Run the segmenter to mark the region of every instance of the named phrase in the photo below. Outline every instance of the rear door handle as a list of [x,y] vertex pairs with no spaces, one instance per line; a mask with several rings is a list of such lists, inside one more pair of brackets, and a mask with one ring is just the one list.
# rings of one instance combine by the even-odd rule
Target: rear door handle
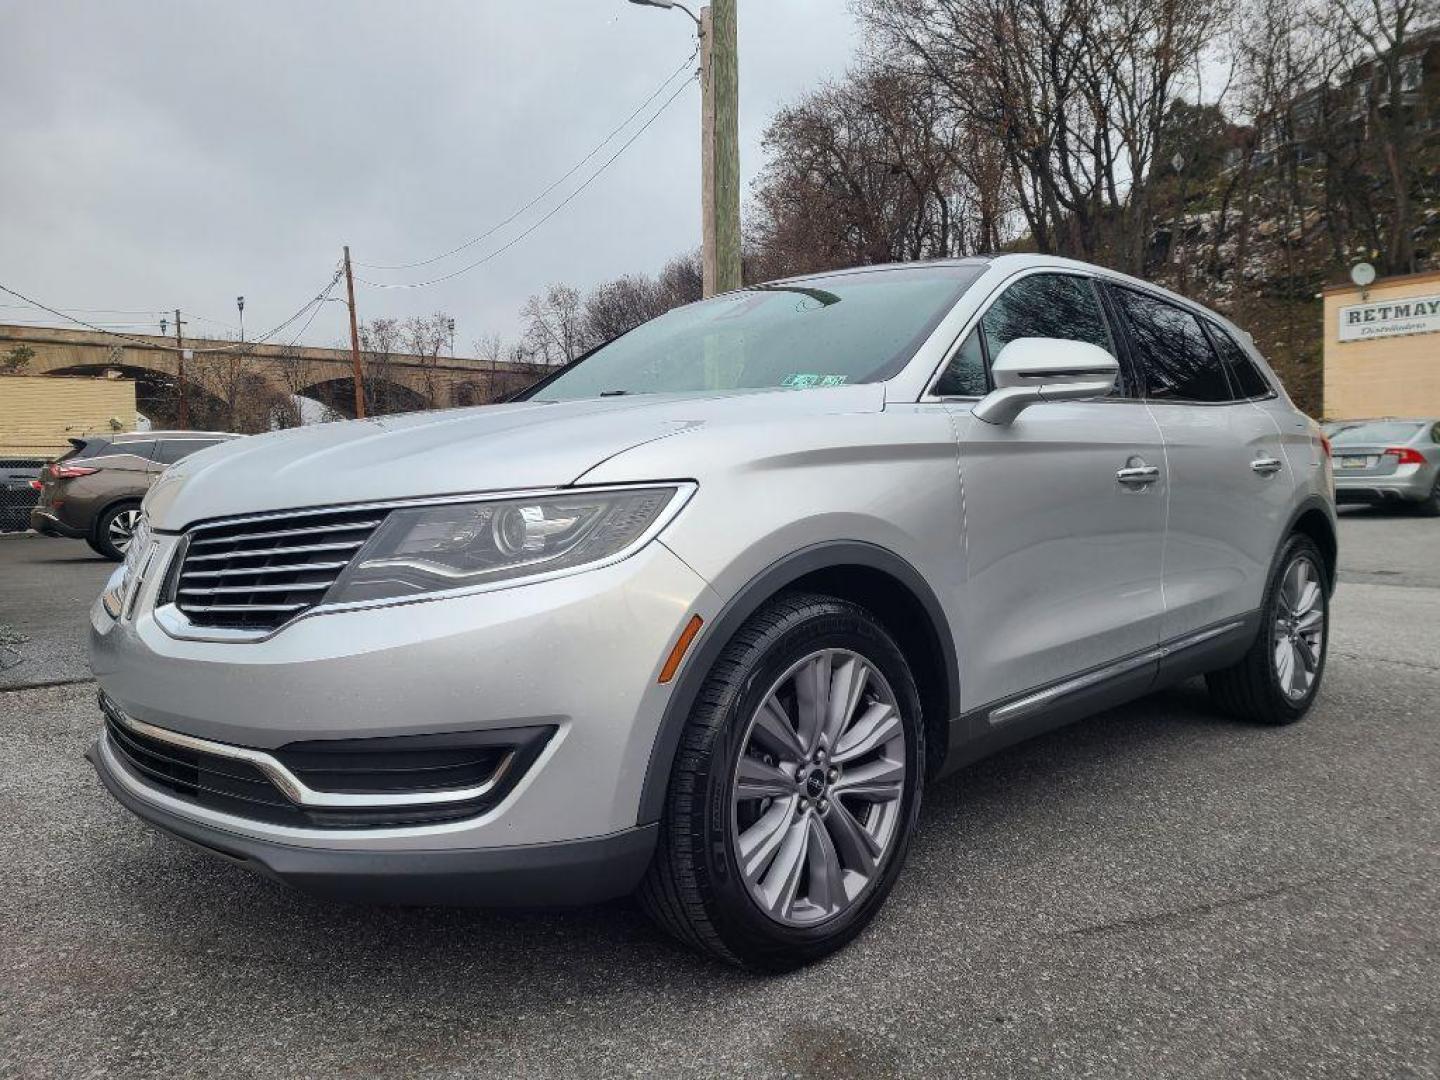
[[1282,467],[1282,463],[1279,459],[1273,458],[1263,458],[1251,462],[1250,468],[1258,474],[1267,476],[1278,472]]
[[1154,466],[1143,466],[1141,467],[1126,467],[1117,471],[1116,476],[1118,483],[1129,486],[1143,486],[1157,481],[1160,473],[1159,468]]

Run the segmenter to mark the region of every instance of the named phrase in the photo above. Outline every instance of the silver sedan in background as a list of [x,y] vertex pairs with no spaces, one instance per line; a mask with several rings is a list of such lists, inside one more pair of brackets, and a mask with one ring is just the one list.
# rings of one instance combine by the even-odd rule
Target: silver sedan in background
[[1440,516],[1440,419],[1383,419],[1332,421],[1323,426],[1331,445],[1337,503],[1383,505],[1409,503],[1426,516]]

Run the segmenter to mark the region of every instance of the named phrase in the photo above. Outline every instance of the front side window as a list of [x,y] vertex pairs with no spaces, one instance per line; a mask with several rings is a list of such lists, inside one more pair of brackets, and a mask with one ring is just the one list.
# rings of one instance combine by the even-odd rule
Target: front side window
[[1197,318],[1186,310],[1146,294],[1122,287],[1114,287],[1112,292],[1125,323],[1133,353],[1141,366],[1148,398],[1162,400],[1205,402],[1226,402],[1234,399],[1221,363]]
[[1249,399],[1268,396],[1273,390],[1247,352],[1219,325],[1210,320],[1208,327],[1232,386],[1239,397]]
[[[950,361],[933,391],[939,396],[982,396],[989,391],[989,368],[1005,345],[1020,337],[1035,337],[1082,341],[1115,353],[1101,304],[1090,280],[1071,274],[1041,273],[1027,276],[1009,286],[985,312],[977,328],[969,334]],[[1123,387],[1117,382],[1116,393],[1123,393]]]
[[570,400],[620,394],[708,392],[756,388],[811,388],[883,381],[898,372],[985,268],[983,264],[949,264],[852,273],[755,286],[672,310],[613,341],[524,395],[539,401]]

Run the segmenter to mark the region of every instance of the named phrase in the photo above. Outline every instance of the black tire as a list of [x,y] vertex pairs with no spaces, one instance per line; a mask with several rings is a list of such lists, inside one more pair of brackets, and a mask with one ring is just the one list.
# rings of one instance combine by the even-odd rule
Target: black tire
[[110,534],[111,526],[120,515],[138,509],[140,504],[135,501],[118,503],[106,508],[98,517],[91,535],[87,539],[87,543],[98,554],[117,562],[124,559],[124,550],[118,547],[112,542]]
[[[1294,534],[1283,545],[1272,568],[1261,610],[1261,623],[1254,642],[1241,660],[1231,667],[1206,674],[1207,688],[1214,702],[1225,711],[1237,717],[1261,724],[1284,725],[1298,721],[1308,712],[1321,688],[1329,643],[1329,571],[1324,557],[1315,543],[1307,536]],[[1293,698],[1282,688],[1276,666],[1276,626],[1283,602],[1281,586],[1286,574],[1297,559],[1306,559],[1312,564],[1320,582],[1319,601],[1323,619],[1318,659],[1312,683],[1301,699]]]
[[[881,907],[904,863],[920,806],[925,756],[924,733],[918,693],[906,659],[882,626],[865,608],[821,594],[789,593],[775,599],[750,618],[733,637],[707,677],[685,729],[671,773],[656,855],[637,895],[642,906],[661,927],[687,945],[731,963],[758,970],[785,971],[810,963],[844,946],[864,929]],[[894,833],[869,882],[842,909],[817,924],[797,927],[773,920],[752,898],[739,870],[731,826],[732,786],[752,717],[779,678],[814,651],[837,648],[855,652],[882,675],[894,698],[904,732],[905,774]]]
[[1440,475],[1438,475],[1430,495],[1415,506],[1415,512],[1421,516],[1432,517],[1440,516]]

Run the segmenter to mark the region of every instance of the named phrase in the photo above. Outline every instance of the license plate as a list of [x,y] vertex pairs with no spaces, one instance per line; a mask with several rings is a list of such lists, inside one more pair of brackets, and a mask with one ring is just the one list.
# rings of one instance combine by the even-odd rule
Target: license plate
[[1338,459],[1342,470],[1360,470],[1366,468],[1368,463],[1368,459],[1364,457],[1356,456],[1343,457]]

